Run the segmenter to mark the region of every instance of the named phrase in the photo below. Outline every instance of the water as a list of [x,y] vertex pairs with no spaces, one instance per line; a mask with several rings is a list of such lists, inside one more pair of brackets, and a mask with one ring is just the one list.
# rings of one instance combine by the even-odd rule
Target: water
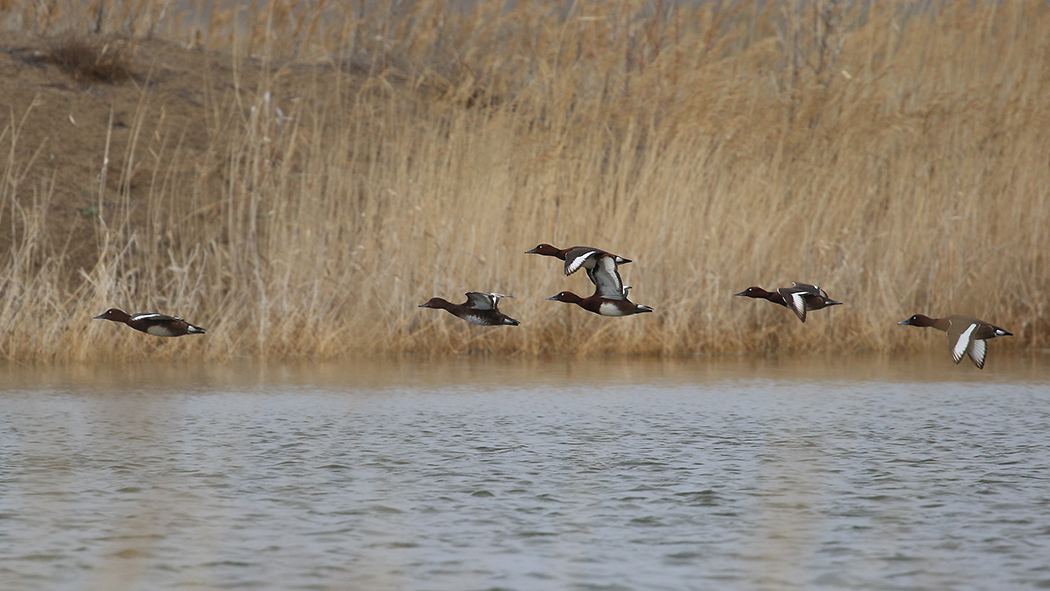
[[163,367],[4,369],[0,389],[0,589],[247,589],[476,590],[1029,589],[1050,587],[1050,381],[1044,358],[1013,358],[992,352],[986,371],[951,364],[946,358],[879,360],[702,360],[691,362],[492,362],[465,360],[344,366]]

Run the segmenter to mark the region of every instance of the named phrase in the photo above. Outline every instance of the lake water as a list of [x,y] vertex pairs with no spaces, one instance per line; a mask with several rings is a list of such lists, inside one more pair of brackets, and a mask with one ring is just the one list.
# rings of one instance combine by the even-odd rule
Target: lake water
[[1050,589],[1050,374],[1046,357],[998,356],[993,346],[985,371],[951,363],[948,354],[918,358],[712,359],[667,362],[626,360],[557,362],[457,360],[319,365],[14,368],[0,369],[0,590],[65,589],[483,590]]

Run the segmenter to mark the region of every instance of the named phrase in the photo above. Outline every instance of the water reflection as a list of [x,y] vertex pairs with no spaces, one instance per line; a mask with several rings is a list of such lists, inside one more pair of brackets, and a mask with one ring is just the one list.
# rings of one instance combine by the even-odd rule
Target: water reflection
[[217,386],[268,385],[338,386],[361,389],[381,389],[396,385],[414,387],[460,385],[473,388],[485,383],[495,386],[521,386],[533,384],[563,385],[584,382],[607,384],[654,384],[708,382],[762,378],[779,380],[921,382],[989,383],[994,382],[1044,382],[1050,379],[1050,356],[1044,354],[996,356],[983,371],[969,366],[954,366],[948,354],[940,351],[898,356],[825,356],[781,357],[727,356],[663,359],[634,358],[521,360],[498,357],[465,357],[442,359],[359,360],[351,363],[339,362],[270,363],[246,361],[241,363],[209,364],[173,361],[158,366],[149,362],[111,365],[0,366],[0,386],[6,389],[38,386],[85,385],[94,390],[103,386],[152,390],[207,391]]
[[687,362],[621,361],[536,362],[474,359],[290,366],[226,366],[5,368],[0,402],[0,589],[85,589],[249,588],[258,589],[587,589],[999,588],[1048,585],[1050,444],[1050,388],[1040,359],[999,356],[982,372],[941,359],[698,359]]

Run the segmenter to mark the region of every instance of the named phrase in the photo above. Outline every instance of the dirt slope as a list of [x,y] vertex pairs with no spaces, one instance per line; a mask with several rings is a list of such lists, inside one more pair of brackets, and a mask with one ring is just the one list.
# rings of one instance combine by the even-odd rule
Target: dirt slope
[[[128,184],[132,216],[141,216],[153,173],[164,163],[158,161],[168,150],[150,150],[156,143],[177,138],[188,168],[210,145],[205,117],[207,86],[220,91],[234,87],[232,57],[206,54],[161,41],[136,41],[127,49],[131,76],[117,81],[102,81],[70,71],[53,62],[56,40],[4,32],[0,39],[0,103],[4,113],[2,151],[10,153],[14,139],[13,159],[17,201],[23,205],[42,202],[51,181],[55,184],[48,207],[47,233],[57,254],[66,253],[70,269],[91,269],[97,256],[96,231],[98,207],[111,207],[123,184]],[[9,223],[0,223],[0,256],[5,256],[18,236]],[[145,156],[138,156],[131,171],[123,170],[130,141],[146,147]],[[253,71],[249,68],[240,71],[237,83],[247,90],[255,83]],[[100,204],[99,195],[108,138],[110,150],[104,180],[108,189]],[[136,126],[136,115],[142,116],[147,123]],[[4,211],[1,219],[9,221],[10,211]],[[170,138],[160,139],[161,128]],[[144,131],[135,139],[134,129]]]

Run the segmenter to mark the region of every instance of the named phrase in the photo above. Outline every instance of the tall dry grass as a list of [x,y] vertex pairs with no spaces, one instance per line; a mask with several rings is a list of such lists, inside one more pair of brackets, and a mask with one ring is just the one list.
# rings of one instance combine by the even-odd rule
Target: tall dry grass
[[[770,351],[831,352],[943,347],[942,339],[894,324],[912,313],[971,313],[1015,332],[995,349],[1047,347],[1050,237],[1050,69],[1050,9],[1043,2],[878,4],[816,2],[682,6],[658,2],[583,2],[562,10],[543,3],[482,2],[470,11],[422,0],[400,14],[373,6],[342,12],[325,2],[273,2],[237,17],[190,2],[188,13],[160,15],[157,2],[105,3],[100,29],[175,39],[229,55],[236,79],[229,90],[207,71],[201,77],[206,98],[194,125],[205,126],[213,145],[196,157],[180,148],[180,125],[145,117],[153,97],[145,91],[126,153],[108,155],[128,177],[147,153],[157,163],[148,184],[145,223],[132,221],[129,181],[116,190],[98,185],[98,265],[82,272],[63,264],[62,246],[44,240],[44,202],[54,197],[45,162],[17,160],[18,113],[0,135],[10,154],[2,169],[0,220],[15,234],[0,293],[1,354],[9,359],[208,358],[332,358],[370,354],[496,352],[515,355],[637,354],[664,355]],[[655,307],[655,314],[608,320],[544,298],[564,289],[590,291],[584,276],[562,277],[558,260],[522,254],[540,242],[595,245],[635,260],[621,269],[636,301]],[[165,342],[89,319],[113,305],[176,313],[209,329],[208,335]],[[468,289],[507,293],[502,310],[523,322],[519,328],[481,329],[416,305],[435,295],[456,301]],[[804,326],[783,308],[730,295],[751,285],[780,286],[794,280],[818,283],[846,305],[815,313]],[[4,22],[49,33],[78,10],[73,4],[15,4]],[[235,74],[250,69],[260,82],[247,88]]]

